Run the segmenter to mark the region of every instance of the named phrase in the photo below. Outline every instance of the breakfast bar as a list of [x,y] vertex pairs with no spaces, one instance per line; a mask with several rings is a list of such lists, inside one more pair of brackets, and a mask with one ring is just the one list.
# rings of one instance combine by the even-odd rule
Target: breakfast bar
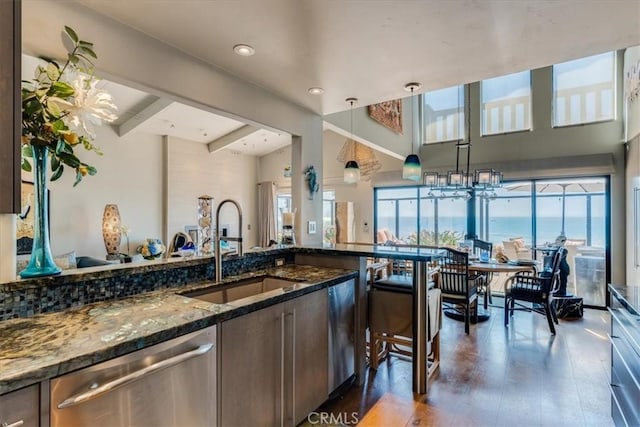
[[360,281],[356,297],[357,301],[356,306],[356,372],[362,381],[366,365],[366,308],[367,304],[366,285],[366,258],[384,258],[394,260],[408,260],[413,261],[413,276],[412,321],[414,329],[413,335],[412,374],[413,392],[419,394],[427,394],[428,364],[427,345],[428,333],[427,329],[428,291],[428,276],[429,264],[442,256],[442,252],[436,248],[428,247],[376,245],[364,244],[336,244],[329,247],[308,247],[296,248],[296,262],[305,254],[315,254],[311,259],[304,257],[304,264],[311,264],[318,261],[320,255],[325,261],[322,265],[331,265],[343,268],[354,268],[353,264],[349,265],[335,264],[346,258],[352,258],[356,263],[360,272]]

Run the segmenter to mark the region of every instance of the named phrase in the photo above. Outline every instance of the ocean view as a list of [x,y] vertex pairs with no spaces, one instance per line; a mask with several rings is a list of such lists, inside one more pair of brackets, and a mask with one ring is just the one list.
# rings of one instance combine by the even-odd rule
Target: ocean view
[[[495,243],[499,243],[513,237],[523,236],[527,244],[532,244],[532,233],[531,218],[523,217],[497,217],[490,220],[488,224],[488,230],[483,230],[478,222],[476,231],[479,237]],[[537,222],[537,245],[555,241],[561,230],[561,219],[556,217],[538,217]],[[567,217],[565,221],[565,234],[568,239],[587,239],[587,222],[585,217]],[[592,217],[590,242],[586,242],[590,246],[605,247],[605,222],[603,217]],[[457,231],[462,237],[466,232],[466,219],[461,217],[440,217],[438,232],[449,230]],[[416,231],[416,216],[402,216],[400,219],[398,237],[402,239],[410,235]],[[395,217],[378,217],[378,229],[386,228],[395,231]],[[420,229],[434,230],[434,218],[423,219]]]

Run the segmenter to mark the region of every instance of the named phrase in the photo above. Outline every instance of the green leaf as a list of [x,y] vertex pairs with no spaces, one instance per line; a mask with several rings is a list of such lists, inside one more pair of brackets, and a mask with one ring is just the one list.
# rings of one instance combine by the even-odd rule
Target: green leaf
[[63,120],[57,120],[52,123],[53,128],[55,132],[59,132],[63,130],[67,129],[67,128]]
[[85,164],[86,168],[87,166],[88,174],[92,176],[93,176],[97,174],[97,169],[95,167],[88,165]]
[[79,38],[78,37],[76,32],[71,28],[67,26],[65,26],[65,31],[68,36],[72,39],[74,43],[78,43]]
[[52,156],[51,157],[51,168],[52,172],[55,172],[61,165],[61,163],[58,157],[54,155]]
[[50,179],[51,181],[55,181],[61,177],[64,171],[64,168],[62,164],[59,164],[58,168],[55,170]]
[[73,151],[70,146],[66,143],[64,139],[60,138],[57,142],[55,150],[55,154],[59,156],[60,156],[64,153],[71,154],[73,154]]
[[79,58],[74,54],[68,54],[68,60],[71,64],[75,65],[79,62],[80,58]]
[[82,175],[80,171],[76,171],[76,178],[73,185],[74,187],[81,181],[83,176]]
[[95,59],[97,59],[97,56],[94,51],[90,47],[80,46],[79,49],[81,52],[85,53]]
[[22,158],[21,166],[22,170],[23,170],[27,172],[31,172],[32,170],[31,164],[29,162],[26,158]]
[[81,163],[77,157],[73,154],[65,153],[61,153],[57,155],[61,161],[61,162],[70,167],[76,169]]
[[62,112],[59,107],[57,103],[53,102],[48,102],[47,104],[48,108],[52,115],[59,118]]
[[61,98],[65,98],[71,96],[75,93],[74,88],[69,84],[65,82],[58,81],[53,83],[52,88],[54,92],[54,94],[60,97]]
[[22,146],[22,156],[24,161],[24,158],[32,158],[33,156],[33,152],[32,147],[30,144],[26,144]]
[[48,63],[46,69],[47,77],[51,80],[53,81],[58,79],[60,75],[60,73],[59,69],[56,64],[52,63]]

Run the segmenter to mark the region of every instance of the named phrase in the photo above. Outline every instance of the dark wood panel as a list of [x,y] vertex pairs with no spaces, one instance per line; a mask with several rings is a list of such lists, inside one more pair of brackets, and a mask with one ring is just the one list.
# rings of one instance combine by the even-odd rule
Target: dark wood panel
[[21,123],[20,116],[21,112],[20,95],[21,63],[21,5],[20,0],[0,0],[0,58],[4,58],[0,63],[0,213],[18,213],[20,208],[20,145]]

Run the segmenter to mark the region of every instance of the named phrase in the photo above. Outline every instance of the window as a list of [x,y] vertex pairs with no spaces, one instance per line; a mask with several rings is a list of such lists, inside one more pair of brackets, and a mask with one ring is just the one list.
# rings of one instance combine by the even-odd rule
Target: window
[[482,135],[488,135],[527,130],[531,130],[531,80],[529,71],[525,71],[495,78],[485,80],[481,82],[482,122]]
[[[534,248],[549,244],[554,245],[557,237],[563,234],[566,238],[565,245],[568,251],[566,260],[569,267],[568,291],[584,298],[585,304],[604,307],[606,284],[605,249],[608,243],[606,213],[608,184],[606,178],[594,177],[590,178],[552,179],[508,182],[498,189],[494,198],[476,199],[476,231],[481,239],[491,241],[495,248],[500,245],[507,256],[512,259],[536,257],[539,261],[544,254]],[[521,238],[526,249],[514,243]]]
[[610,120],[615,119],[615,52],[606,53],[563,63],[553,65],[553,100],[554,126],[564,126]]
[[[322,226],[323,238],[323,243],[328,244],[335,243],[335,191],[323,191],[323,222]],[[282,241],[282,212],[292,212],[292,202],[290,193],[279,193],[277,196],[277,225],[278,241]]]
[[331,190],[332,191],[323,191],[323,244],[334,244],[335,242],[336,231],[335,228],[335,191]]
[[465,134],[464,125],[464,86],[460,85],[434,91],[426,92],[423,97],[424,115],[424,139],[425,143],[431,143],[447,141],[454,141],[463,139]]
[[387,231],[402,243],[434,246],[456,246],[459,241],[463,239],[466,228],[466,200],[462,199],[453,200],[430,197],[427,192],[428,188],[411,186],[399,188],[382,188],[374,190],[375,205],[374,222],[376,229],[376,243],[384,243],[386,238],[381,232]]

